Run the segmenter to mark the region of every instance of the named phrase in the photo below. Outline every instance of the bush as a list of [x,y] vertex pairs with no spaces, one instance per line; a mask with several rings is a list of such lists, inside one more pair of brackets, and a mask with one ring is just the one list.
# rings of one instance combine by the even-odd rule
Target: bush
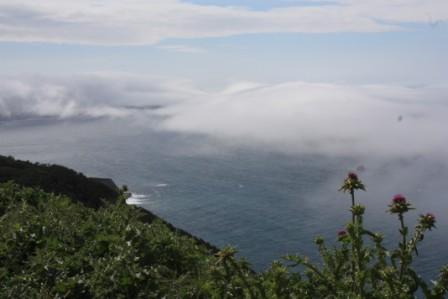
[[0,184],[0,232],[0,298],[61,298],[159,298],[173,293],[177,294],[198,289],[196,280],[202,275],[206,278],[213,258],[205,247],[198,246],[193,239],[174,234],[166,225],[157,220],[150,223],[141,222],[138,209],[125,205],[124,201],[96,210],[74,203],[67,197],[52,195],[36,189],[20,187],[12,183]]

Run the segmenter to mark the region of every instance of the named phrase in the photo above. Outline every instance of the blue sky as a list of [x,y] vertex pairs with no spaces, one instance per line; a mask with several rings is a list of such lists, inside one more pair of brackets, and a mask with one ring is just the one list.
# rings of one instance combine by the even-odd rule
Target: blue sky
[[185,2],[193,3],[203,5],[231,6],[247,7],[253,10],[268,10],[273,8],[284,7],[291,7],[299,5],[302,6],[319,6],[333,4],[338,2],[329,0],[325,1],[307,0],[189,0],[191,1],[186,0]]
[[443,83],[448,77],[448,28],[443,24],[435,28],[426,26],[403,32],[369,33],[326,33],[319,34],[285,33],[253,34],[225,37],[186,39],[167,39],[155,45],[129,46],[98,46],[71,44],[4,42],[0,43],[0,55],[3,61],[0,72],[4,74],[37,73],[63,74],[104,71],[125,72],[178,77],[190,79],[202,87],[218,87],[240,80],[247,81],[276,82],[298,80],[318,82],[419,84]]

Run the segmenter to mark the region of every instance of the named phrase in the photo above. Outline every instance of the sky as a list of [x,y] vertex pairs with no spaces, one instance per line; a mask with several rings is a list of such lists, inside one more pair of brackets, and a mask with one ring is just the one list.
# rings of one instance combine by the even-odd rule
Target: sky
[[343,0],[329,1],[259,0],[245,1],[203,0],[187,1],[165,0],[142,0],[122,1],[108,0],[54,1],[50,0],[34,1],[30,0],[20,1],[0,0],[0,53],[2,74],[42,73],[64,74],[107,71],[137,73],[189,79],[202,88],[218,88],[240,81],[258,81],[269,83],[299,80],[318,82],[422,84],[443,83],[448,75],[448,61],[445,54],[448,50],[448,2],[441,0]]
[[[0,119],[32,116],[81,117],[127,117],[134,113],[129,107],[155,105],[163,108],[152,114],[164,115],[158,129],[209,135],[220,138],[282,145],[297,151],[315,150],[317,143],[332,152],[342,152],[349,148],[363,151],[372,146],[381,153],[392,147],[395,154],[404,148],[414,154],[425,152],[422,146],[410,145],[414,138],[439,150],[445,146],[446,138],[442,129],[445,125],[448,70],[448,2],[444,0],[195,0],[188,1],[172,0],[81,0],[77,1],[59,0],[0,0]],[[405,120],[406,129],[388,129],[397,125],[397,119]]]

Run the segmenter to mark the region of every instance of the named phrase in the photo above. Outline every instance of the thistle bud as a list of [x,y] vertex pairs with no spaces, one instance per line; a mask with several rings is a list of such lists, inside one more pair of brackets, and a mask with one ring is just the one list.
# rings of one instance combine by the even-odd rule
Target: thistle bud
[[375,233],[373,237],[374,242],[375,242],[379,243],[383,241],[384,238],[382,234],[378,233]]
[[361,205],[357,204],[358,205],[354,205],[351,209],[352,213],[357,216],[361,216],[363,215],[365,211],[365,207]]
[[338,239],[339,241],[343,241],[347,239],[348,237],[348,235],[346,231],[344,230],[342,230],[337,233]]
[[321,236],[317,236],[319,237],[316,237],[314,241],[315,241],[315,244],[319,246],[324,244],[324,240]]
[[436,220],[435,216],[431,213],[428,213],[424,215],[420,215],[419,222],[419,223],[423,229],[428,230],[430,230],[435,227]]

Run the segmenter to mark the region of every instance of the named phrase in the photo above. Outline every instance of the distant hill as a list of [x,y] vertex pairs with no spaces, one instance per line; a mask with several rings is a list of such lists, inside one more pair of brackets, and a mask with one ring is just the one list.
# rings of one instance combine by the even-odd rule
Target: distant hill
[[119,194],[119,190],[110,185],[106,184],[100,179],[92,179],[88,178],[82,174],[68,168],[57,165],[50,165],[17,160],[12,157],[0,156],[0,183],[10,181],[14,181],[19,184],[30,187],[38,187],[47,192],[58,194],[66,195],[73,200],[78,201],[89,207],[97,208],[103,205],[105,201],[115,201]]

